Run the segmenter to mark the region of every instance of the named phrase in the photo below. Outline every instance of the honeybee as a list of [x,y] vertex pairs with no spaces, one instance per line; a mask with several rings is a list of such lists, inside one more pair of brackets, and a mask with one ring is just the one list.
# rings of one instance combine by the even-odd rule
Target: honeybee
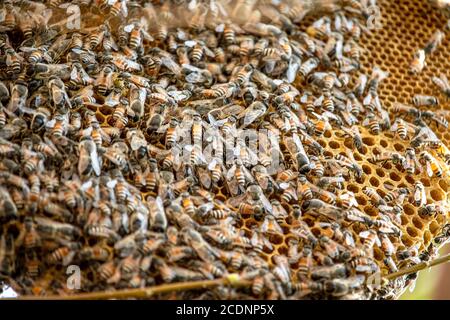
[[415,95],[413,98],[413,104],[416,106],[438,106],[439,104],[439,99],[433,96],[417,95]]
[[12,86],[11,91],[10,99],[6,110],[7,110],[14,113],[17,110],[21,110],[25,107],[27,96],[28,98],[28,89],[26,85],[19,81],[16,81],[14,85]]
[[32,250],[39,247],[41,244],[41,238],[38,232],[37,231],[35,224],[31,217],[25,217],[25,218],[21,232],[16,240],[16,246],[20,247],[21,246],[23,245],[26,250]]
[[401,236],[402,233],[400,229],[393,223],[389,217],[385,215],[378,219],[372,221],[373,226],[377,227],[379,233],[392,234],[396,236]]
[[291,285],[291,269],[289,265],[288,260],[286,256],[278,255],[273,255],[273,260],[275,264],[275,266],[272,270],[272,272],[278,280],[280,280],[282,284],[288,287]]
[[442,74],[441,73],[439,77],[435,76],[432,77],[432,81],[447,98],[450,97],[450,87],[449,82],[446,76],[447,75]]
[[375,189],[369,187],[365,187],[363,191],[365,195],[369,197],[374,205],[378,206],[382,205],[386,205],[386,203],[383,199],[378,193]]
[[145,108],[146,92],[147,91],[143,88],[139,88],[133,85],[130,87],[129,94],[130,94],[129,101],[130,99],[129,106],[129,110],[131,110],[130,114],[133,118],[133,122],[137,122],[143,117]]
[[442,229],[437,236],[434,241],[437,245],[441,245],[447,241],[450,236],[450,224],[446,224]]
[[79,145],[79,150],[80,156],[78,166],[78,172],[80,176],[88,175],[93,171],[98,177],[101,171],[101,167],[99,157],[97,151],[97,147],[94,142],[90,136],[86,136],[82,138],[82,139]]
[[324,249],[325,251],[327,256],[334,260],[334,259],[338,258],[341,249],[342,251],[342,246],[333,240],[326,236],[322,236],[318,239],[320,244]]
[[283,234],[283,230],[278,223],[273,215],[269,214],[267,214],[264,219],[263,223],[261,224],[260,231],[264,234],[272,235],[273,234]]
[[14,239],[12,235],[8,234],[2,234],[0,241],[0,270],[3,274],[8,275],[12,275],[15,270],[16,266],[15,260],[14,258],[15,252]]
[[420,244],[417,244],[413,246],[404,250],[398,251],[396,254],[397,258],[399,261],[403,261],[409,259],[409,258],[418,256],[419,254],[418,250],[420,246]]
[[402,119],[401,118],[397,118],[392,126],[390,130],[396,132],[401,139],[406,140],[408,137],[408,135],[410,127],[408,123]]
[[412,62],[411,62],[409,70],[411,74],[420,74],[426,65],[426,54],[425,50],[419,50],[414,53]]
[[213,262],[218,255],[217,249],[213,248],[210,244],[206,242],[199,232],[191,228],[186,228],[188,229],[184,229],[183,235],[185,240],[187,244],[191,246],[200,259],[208,263]]
[[356,207],[358,206],[358,202],[356,200],[354,193],[349,191],[344,191],[339,195],[338,200],[342,207],[347,209],[352,207]]
[[296,133],[292,133],[292,137],[284,136],[283,141],[288,149],[291,156],[294,160],[296,165],[296,169],[301,173],[305,173],[311,170],[310,160],[305,151],[302,143],[299,137]]
[[431,177],[434,175],[438,177],[442,177],[443,173],[443,170],[441,166],[438,162],[430,153],[426,151],[422,151],[420,155],[420,160],[426,163],[426,171],[428,176]]
[[304,201],[302,206],[303,212],[315,215],[322,215],[332,220],[336,221],[342,219],[342,210],[335,206],[327,203],[319,199],[309,199],[311,200]]
[[300,67],[300,68],[298,71],[301,76],[305,79],[309,74],[317,68],[320,62],[318,58],[313,57],[304,62]]
[[424,50],[425,54],[432,54],[438,47],[441,44],[445,37],[445,33],[438,29],[438,30],[435,31],[429,40],[426,44],[423,50]]
[[409,174],[414,174],[417,168],[418,169],[419,167],[420,170],[421,167],[416,157],[415,150],[412,148],[407,148],[406,152],[405,153],[405,161],[403,167]]
[[384,153],[377,155],[374,156],[369,160],[374,163],[378,163],[380,162],[384,164],[389,161],[392,161],[393,164],[401,164],[403,167],[406,161],[405,157],[400,154],[396,152],[384,152]]
[[347,267],[342,263],[338,263],[332,266],[325,266],[315,267],[311,269],[311,278],[314,280],[330,279],[341,278],[345,278],[347,275]]
[[114,74],[113,69],[111,66],[105,66],[97,77],[95,81],[95,85],[94,87],[101,95],[106,96],[107,92],[109,92],[111,89],[113,85],[113,78]]
[[5,57],[6,55],[6,60],[7,72],[9,73],[18,74],[22,71],[23,65],[22,66],[23,58],[11,47],[9,47],[4,50]]
[[346,295],[351,294],[352,292],[360,290],[365,281],[365,277],[360,275],[342,279],[330,279],[325,281],[323,285],[323,289],[326,293],[336,297],[342,297]]
[[110,249],[106,246],[98,245],[91,247],[85,247],[80,250],[79,254],[81,259],[84,260],[92,260],[99,261],[103,262],[108,260],[110,257],[112,253]]
[[436,214],[445,215],[445,213],[449,210],[445,206],[439,203],[431,203],[433,204],[428,204],[424,206],[419,208],[419,214],[426,216],[431,216]]
[[48,54],[48,48],[45,46],[41,46],[37,48],[31,47],[21,47],[20,50],[26,53],[30,53],[28,57],[28,62],[33,63],[44,62],[51,63],[52,59]]
[[79,250],[81,246],[79,243],[70,243],[66,246],[64,246],[57,249],[50,253],[47,257],[47,262],[50,264],[61,264],[65,266],[69,265],[75,256],[77,252],[78,248]]

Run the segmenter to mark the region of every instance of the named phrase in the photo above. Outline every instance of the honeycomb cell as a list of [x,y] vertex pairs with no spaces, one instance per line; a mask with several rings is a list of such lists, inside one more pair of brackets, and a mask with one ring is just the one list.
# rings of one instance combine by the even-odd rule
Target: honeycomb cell
[[408,235],[413,238],[417,237],[419,234],[419,230],[418,232],[417,228],[410,226],[408,226],[406,230],[407,230]]
[[386,174],[385,171],[380,168],[377,168],[376,170],[376,174],[381,178],[385,177]]
[[424,242],[426,245],[430,243],[431,241],[432,236],[430,232],[427,230],[425,230],[423,236]]
[[418,216],[414,216],[416,217],[413,217],[412,221],[415,227],[420,230],[423,230],[424,226],[424,224],[422,220]]
[[445,199],[445,193],[443,192],[439,189],[433,189],[430,192],[430,194],[431,198],[435,201],[440,201]]
[[404,177],[407,182],[411,185],[414,185],[416,181],[415,177],[411,175],[408,175]]
[[440,226],[436,221],[432,221],[429,225],[428,228],[430,232],[434,235],[436,235],[438,231],[439,231],[441,227]]
[[429,179],[427,178],[421,178],[420,180],[425,187],[430,187],[431,185],[431,183]]
[[403,244],[407,247],[411,247],[414,243],[414,241],[407,235],[403,235],[401,239]]
[[401,222],[402,226],[404,226],[408,224],[409,224],[408,216],[404,215],[403,215],[399,218],[401,218]]
[[287,255],[288,249],[288,247],[286,246],[279,246],[277,249],[278,253],[281,255]]
[[362,140],[364,144],[368,146],[372,146],[375,145],[376,141],[374,137],[363,137]]
[[327,144],[331,147],[329,148],[336,149],[340,148],[340,144],[338,142],[334,141],[331,141]]
[[367,204],[367,202],[366,198],[360,195],[357,195],[355,196],[356,200],[360,206],[363,206]]
[[394,147],[397,152],[404,152],[405,148],[402,144],[396,143],[395,142]]
[[391,172],[389,175],[391,180],[397,182],[401,181],[402,177],[400,176],[395,172]]
[[410,215],[412,215],[416,214],[416,209],[409,203],[405,203],[403,207],[405,214]]
[[449,185],[446,180],[442,179],[438,181],[438,183],[440,187],[443,192],[448,192],[449,186]]
[[375,177],[371,177],[369,180],[370,184],[374,187],[378,187],[380,184],[379,180]]
[[374,217],[378,216],[378,211],[375,207],[371,206],[367,206],[365,207],[364,208],[364,212],[369,215]]
[[372,170],[370,166],[368,165],[362,165],[362,168],[364,172],[366,175],[370,175],[372,172]]
[[391,163],[387,162],[384,164],[383,163],[383,168],[389,170],[393,169],[392,168],[392,167]]

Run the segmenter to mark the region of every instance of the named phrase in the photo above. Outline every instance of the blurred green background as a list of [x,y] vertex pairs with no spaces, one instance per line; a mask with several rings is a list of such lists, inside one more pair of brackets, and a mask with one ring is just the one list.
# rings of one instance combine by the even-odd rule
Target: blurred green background
[[[430,269],[424,270],[420,272],[415,288],[411,293],[409,287],[402,296],[400,300],[429,300],[433,299],[444,300],[450,300],[450,262]],[[450,244],[448,244],[442,248],[440,252],[441,254],[450,253]]]

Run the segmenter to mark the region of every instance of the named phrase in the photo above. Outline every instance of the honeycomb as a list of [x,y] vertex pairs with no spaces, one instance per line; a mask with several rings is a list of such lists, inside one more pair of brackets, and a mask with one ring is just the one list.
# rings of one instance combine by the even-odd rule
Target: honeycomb
[[[365,49],[361,57],[361,73],[369,75],[375,66],[389,72],[389,77],[381,82],[378,92],[384,107],[390,111],[391,121],[396,120],[393,110],[395,103],[411,104],[412,97],[417,94],[428,95],[438,95],[440,103],[438,107],[450,122],[450,109],[447,101],[432,82],[430,78],[446,70],[450,55],[444,48],[449,48],[449,37],[442,43],[440,48],[427,59],[427,65],[423,72],[415,76],[408,73],[409,66],[413,53],[425,44],[436,28],[443,28],[446,22],[445,15],[436,10],[426,1],[401,0],[397,1],[379,0],[377,5],[381,8],[382,29],[363,34],[359,44]],[[360,210],[373,218],[380,217],[378,210],[373,206],[370,198],[363,191],[365,187],[373,187],[382,198],[390,191],[402,188],[413,189],[416,181],[421,181],[426,188],[427,204],[443,201],[448,203],[450,190],[449,172],[445,171],[442,177],[429,177],[425,171],[410,176],[398,165],[388,162],[382,165],[370,162],[373,157],[387,151],[404,153],[409,142],[399,139],[396,133],[386,130],[377,135],[370,133],[367,127],[358,125],[363,144],[361,151],[355,149],[351,138],[345,138],[339,130],[327,130],[315,140],[325,149],[324,157],[334,157],[338,155],[346,155],[349,150],[364,172],[360,179],[350,179],[343,182],[343,190],[354,192]],[[418,245],[419,252],[425,251],[448,222],[449,214],[426,216],[419,214],[417,207],[412,204],[412,195],[409,195],[409,201],[405,201],[400,219],[402,237],[398,240],[392,237],[395,253]],[[269,236],[273,249],[265,248],[261,255],[270,265],[274,266],[274,256],[288,254],[290,242],[297,237],[290,231],[298,226],[290,215],[280,223],[283,233]],[[323,227],[320,223],[329,221],[322,217],[318,218],[306,213],[302,217],[316,237],[322,236],[333,237],[333,230]],[[262,221],[249,214],[242,214],[242,219],[238,220],[235,225],[248,239],[252,236],[254,226],[261,226]],[[112,110],[108,108],[92,108],[103,127],[113,126],[114,122]],[[366,228],[360,223],[344,223],[344,227],[351,231],[358,247],[365,241],[358,235]],[[390,272],[384,261],[386,257],[380,247],[374,246],[374,257],[384,275]],[[450,145],[450,132],[432,124],[431,127],[446,145]],[[212,190],[216,199],[226,202],[231,196],[225,188],[221,186]],[[44,287],[55,274],[53,270],[47,270],[35,284],[35,287]],[[187,298],[198,297],[196,292],[162,295],[154,298]],[[294,211],[293,207],[285,203],[278,194],[272,194],[269,200],[279,200],[288,212]],[[298,264],[291,265],[294,283],[297,281]],[[164,135],[160,135],[160,141],[153,141],[157,147],[164,149]],[[395,290],[394,296],[400,295],[404,287],[400,284]],[[142,192],[142,199],[156,195],[151,192]],[[92,280],[96,275],[88,272],[84,278]],[[303,26],[304,31],[313,17],[308,17]],[[96,96],[99,103],[104,102],[102,96]],[[300,90],[304,84],[298,80],[297,84]],[[137,127],[131,120],[127,127]],[[366,291],[364,297],[371,297]],[[131,182],[133,176],[126,177]],[[394,254],[394,261],[399,262]],[[36,295],[40,292],[31,292]]]
[[[443,41],[442,46],[427,59],[427,65],[423,71],[417,75],[412,75],[408,72],[413,53],[423,46],[437,29],[444,30],[447,22],[447,16],[443,11],[437,10],[433,7],[430,1],[382,1],[378,1],[381,14],[382,29],[364,35],[361,45],[365,50],[365,54],[361,56],[363,69],[366,73],[376,65],[389,72],[390,76],[380,84],[379,92],[383,105],[388,109],[392,109],[395,103],[411,104],[413,96],[418,94],[435,96],[439,98],[440,103],[437,108],[447,120],[450,120],[449,105],[447,99],[431,81],[432,77],[446,72],[448,67],[446,63],[450,57],[450,53],[447,49],[450,43],[448,37]],[[441,178],[429,178],[424,174],[406,175],[393,166],[389,167],[384,166],[383,171],[365,162],[364,169],[369,173],[364,183],[380,190],[380,194],[386,191],[386,186],[391,184],[398,188],[413,185],[416,180],[420,180],[427,188],[427,203],[432,203],[436,201],[449,201],[449,181],[446,175]],[[419,243],[422,249],[426,248],[445,222],[445,217],[440,216],[436,219],[425,218],[419,215],[416,207],[406,203],[401,219],[404,233],[400,246],[410,246]],[[407,147],[400,139],[396,139],[392,134],[385,132],[374,140],[371,136],[362,139],[371,152],[376,154],[384,149],[395,151],[403,151]],[[450,131],[432,124],[431,127],[436,134],[447,146],[450,142]],[[368,199],[361,195],[361,204],[366,212],[370,212],[370,206],[366,205]]]

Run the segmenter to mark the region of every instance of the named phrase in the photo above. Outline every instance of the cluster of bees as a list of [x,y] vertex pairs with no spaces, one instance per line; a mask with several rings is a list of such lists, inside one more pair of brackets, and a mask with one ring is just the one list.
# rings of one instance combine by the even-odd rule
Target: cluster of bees
[[[390,272],[431,259],[450,236],[448,223],[425,251],[416,246],[395,250],[402,235],[401,218],[405,202],[417,206],[423,216],[448,215],[447,201],[428,203],[424,185],[418,180],[412,188],[394,189],[382,196],[371,186],[363,189],[378,212],[376,218],[361,211],[354,193],[343,188],[345,182],[361,182],[365,174],[354,153],[366,153],[361,130],[376,135],[389,130],[411,144],[404,153],[388,151],[372,156],[369,161],[381,167],[390,162],[411,176],[425,169],[430,178],[448,176],[450,152],[429,127],[431,123],[448,129],[448,122],[436,111],[421,111],[420,106],[433,106],[429,97],[415,97],[412,106],[398,105],[392,110],[384,110],[378,95],[378,84],[389,75],[376,66],[368,76],[360,72],[361,47],[357,44],[376,1],[158,1],[96,0],[72,1],[94,26],[71,30],[60,23],[51,24],[52,15],[65,14],[65,1],[51,0],[46,3],[4,0],[0,25],[0,276],[21,295],[74,294],[65,284],[67,265],[81,267],[81,292],[147,287],[158,284],[220,278],[233,273],[252,283],[250,288],[221,287],[205,291],[178,293],[179,298],[268,298],[272,299],[305,298],[380,298],[393,296],[412,281],[415,275],[400,278],[378,290],[368,290],[366,277],[384,270]],[[352,141],[347,151],[331,157],[319,140],[333,132]],[[255,153],[242,137],[263,128],[272,138]],[[385,256],[383,266],[374,259],[374,247],[380,247]],[[212,159],[204,156],[203,149],[210,144],[213,150]],[[441,76],[439,88],[449,93],[449,85]],[[276,247],[287,236],[285,252]],[[274,155],[279,161],[272,171]],[[318,224],[323,232],[311,231]]]

